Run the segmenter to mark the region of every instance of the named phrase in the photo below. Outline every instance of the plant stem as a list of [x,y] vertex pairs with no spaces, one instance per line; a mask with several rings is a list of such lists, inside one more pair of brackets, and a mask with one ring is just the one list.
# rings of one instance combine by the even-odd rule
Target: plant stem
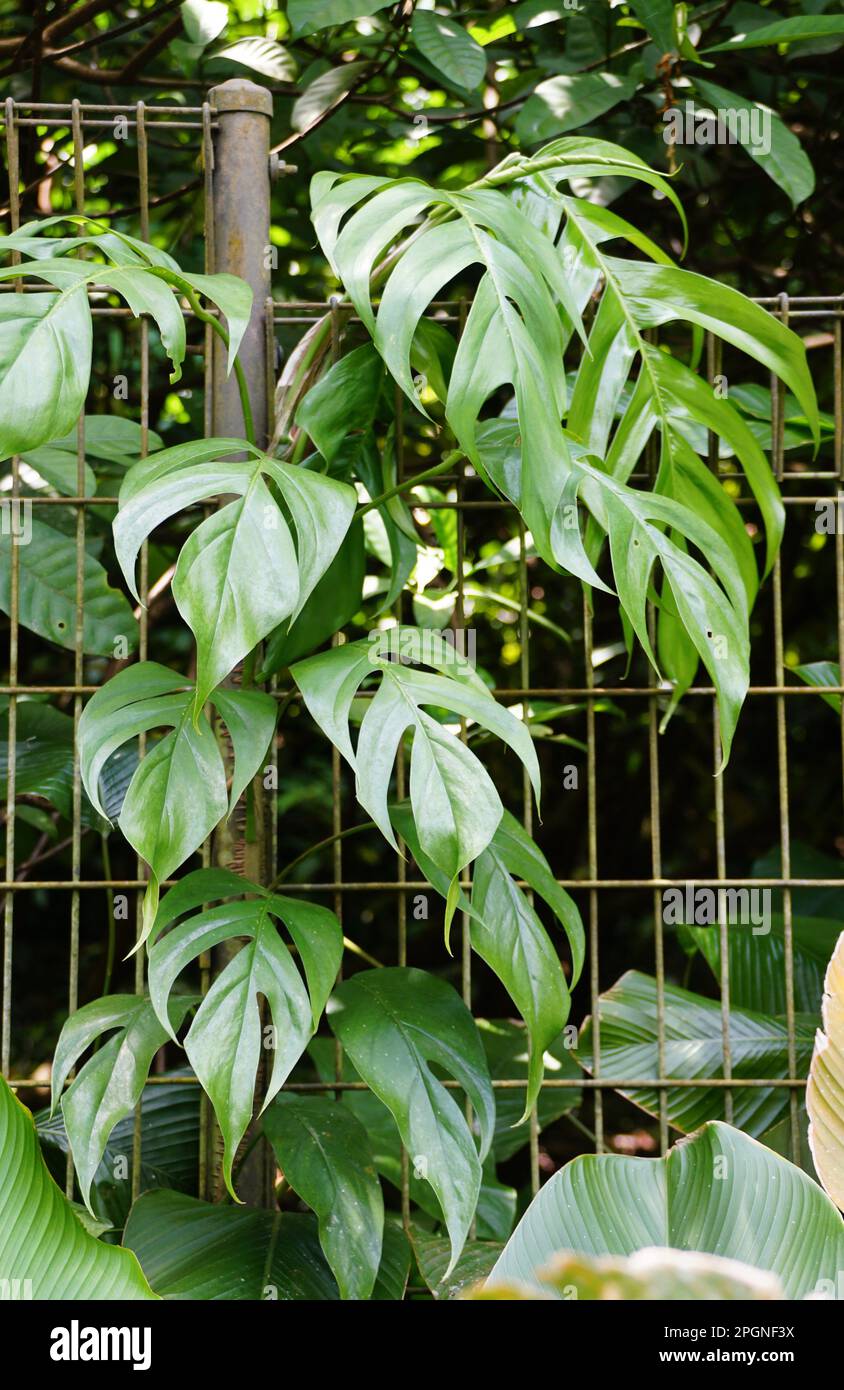
[[[245,436],[249,443],[256,445],[254,420],[248,386],[243,366],[236,355],[233,365],[238,387],[244,421]],[[198,295],[188,288],[184,293],[196,317],[211,328],[221,339],[228,350],[230,344],[229,332],[221,321],[203,308]]]
[[283,867],[270,884],[269,888],[274,888],[287,879],[294,868],[309,857],[334,843],[375,827],[375,822],[371,820],[348,828],[342,831],[327,837],[311,846]]
[[356,518],[360,517],[375,508],[379,507],[396,496],[448,471],[463,457],[463,452],[459,450],[452,450],[439,463],[424,471],[404,480],[392,488],[366,503],[358,507],[355,513]]

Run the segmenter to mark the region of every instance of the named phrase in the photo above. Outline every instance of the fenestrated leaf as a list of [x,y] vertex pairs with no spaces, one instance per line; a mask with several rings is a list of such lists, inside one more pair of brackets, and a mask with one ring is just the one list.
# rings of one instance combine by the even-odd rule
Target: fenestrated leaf
[[[246,283],[230,275],[184,275],[170,255],[123,233],[101,230],[101,224],[83,215],[57,215],[22,227],[10,236],[0,238],[0,255],[16,250],[34,259],[0,268],[0,280],[27,277],[45,281],[52,289],[24,295],[3,295],[0,305],[0,457],[23,453],[69,433],[83,409],[90,379],[92,335],[88,289],[98,283],[121,294],[135,315],[149,314],[155,321],[173,368],[171,380],[178,381],[185,352],[185,323],[178,295],[198,292],[219,306],[229,321],[231,343],[229,369],[250,314],[252,291]],[[100,229],[69,238],[42,237],[45,230],[62,221]],[[74,259],[70,253],[84,246],[96,247],[108,260],[103,264]]]
[[49,1174],[40,1152],[31,1113],[18,1101],[4,1079],[0,1078],[0,1167],[4,1177],[0,1190],[0,1279],[25,1291],[26,1281],[31,1281],[31,1297],[37,1300],[64,1299],[141,1300],[155,1298],[133,1254],[105,1244],[88,1233]]
[[[657,985],[655,979],[636,971],[627,971],[599,1000],[601,1077],[611,1081],[619,1080],[619,1092],[651,1114],[659,1114],[659,1090],[621,1086],[624,1078],[659,1078],[660,1074],[657,1029]],[[664,987],[665,1077],[691,1080],[724,1077],[721,1004],[667,983]],[[786,1019],[731,1007],[730,1014],[730,1046],[732,1075],[737,1078],[786,1079],[789,1075]],[[788,1111],[789,1098],[785,1086],[741,1086],[733,1092],[734,1121],[747,1133],[758,1136],[777,1123]],[[723,1114],[724,1094],[722,1087],[669,1088],[665,1091],[669,1123],[686,1134]],[[798,1075],[806,1075],[815,1028],[815,1017],[799,1015],[794,1026]],[[593,1066],[592,1019],[586,1019],[578,1046],[576,1057],[589,1072]]]
[[[91,1211],[90,1188],[110,1136],[118,1122],[133,1111],[140,1099],[153,1058],[169,1035],[157,1020],[147,997],[134,995],[110,995],[96,1000],[73,1013],[63,1026],[53,1061],[51,1080],[53,1113],[61,1098],[61,1108],[83,1199]],[[63,1085],[82,1053],[105,1032],[119,1030],[83,1066],[66,1092]],[[197,997],[183,995],[174,999],[170,1008],[171,1028],[176,1029]]]
[[[446,708],[497,735],[520,756],[538,797],[539,775],[535,751],[526,727],[493,699],[470,663],[436,632],[401,626],[371,633],[369,639],[341,646],[296,664],[291,670],[312,716],[356,772],[356,796],[394,847],[395,841],[388,810],[390,776],[396,752],[406,732],[411,729],[410,801],[421,849],[448,879],[446,932],[455,909],[458,873],[487,847],[503,814],[500,799],[486,771],[467,746],[423,710],[422,706]],[[381,676],[381,683],[363,718],[356,752],[352,747],[348,722],[353,697],[367,675]],[[411,661],[436,668],[433,675],[402,663]]]
[[320,1243],[344,1299],[370,1299],[380,1265],[384,1222],[383,1200],[365,1129],[344,1105],[321,1098],[281,1094],[263,1116],[263,1128],[288,1183],[315,1212],[319,1220]]
[[[449,1234],[452,1254],[449,1274],[460,1254],[474,1214],[481,1185],[481,1164],[489,1149],[494,1129],[495,1104],[482,1045],[469,1011],[451,986],[424,971],[408,968],[385,968],[361,973],[337,987],[327,1013],[333,1031],[363,1079],[393,1115],[412,1163],[433,1189],[439,1201]],[[430,1062],[442,1067],[460,1083],[475,1109],[480,1129],[479,1152],[458,1104],[432,1072]]]
[[[573,985],[578,979],[583,959],[584,931],[577,907],[553,877],[547,861],[514,817],[505,811],[491,841],[476,861],[470,899],[461,892],[458,903],[469,914],[471,946],[499,977],[522,1015],[528,1031],[530,1057],[526,1091],[518,1098],[523,1110],[511,1118],[511,1123],[523,1122],[536,1100],[542,1082],[544,1053],[560,1035],[568,1016],[570,1004],[569,990],[557,953],[530,900],[511,877],[525,878],[549,904],[569,937],[573,958]],[[422,850],[408,804],[391,807],[393,823],[408,845],[422,872],[437,891],[448,899],[450,880]]]
[[[236,493],[236,499],[214,512],[193,530],[182,548],[173,579],[173,597],[197,640],[197,684],[194,707],[197,716],[210,693],[248,652],[284,620],[296,617],[334,556],[351,522],[356,500],[354,490],[341,482],[275,460],[242,441],[218,439],[177,446],[138,462],[127,475],[120,492],[120,509],[113,528],[117,556],[131,590],[136,594],[134,572],[139,548],[152,530],[176,512],[217,493]],[[296,548],[285,516],[270,492],[269,482],[278,487],[296,529]],[[252,456],[248,460],[226,461],[225,456],[244,450]]]
[[446,79],[468,90],[475,90],[483,80],[486,72],[487,58],[482,46],[456,21],[432,10],[417,9],[414,13],[411,28],[411,37],[416,48]]
[[844,933],[842,933],[832,954],[825,977],[822,1004],[822,1029],[817,1032],[805,1099],[810,1121],[808,1135],[808,1141],[817,1174],[824,1188],[838,1207],[844,1210]]
[[[75,539],[65,536],[36,517],[30,517],[23,525],[32,532],[26,541],[24,531],[16,539],[5,526],[0,533],[0,610],[10,613],[12,550],[17,549],[19,567],[18,614],[23,626],[66,649],[75,650],[76,639],[77,581],[77,547]],[[82,558],[82,646],[86,653],[114,657],[117,639],[124,638],[130,651],[137,645],[137,623],[125,596],[109,584],[106,572],[99,562],[85,551]]]
[[[184,1042],[188,1059],[212,1102],[226,1143],[222,1174],[233,1197],[232,1164],[239,1143],[251,1121],[256,1077],[262,1049],[262,1029],[258,995],[266,998],[273,1026],[272,1068],[262,1110],[273,1100],[316,1029],[342,958],[342,931],[333,913],[318,904],[268,893],[257,885],[223,870],[199,870],[183,879],[162,900],[154,926],[155,940],[149,952],[149,988],[151,1002],[161,1024],[168,1029],[168,1003],[173,985],[186,966],[204,952],[234,938],[246,938],[246,944],[222,970],[203,999]],[[273,919],[280,919],[288,929],[304,968],[304,981]],[[230,899],[245,892],[255,896],[195,912],[196,908],[217,898]]]
[[144,1193],[134,1204],[123,1235],[123,1245],[134,1253],[154,1291],[166,1299],[227,1300],[331,1301],[338,1298],[337,1286],[319,1247],[316,1219],[311,1216],[213,1204],[165,1190]]
[[618,1155],[589,1155],[573,1159],[543,1186],[511,1238],[488,1280],[487,1290],[512,1280],[537,1286],[540,1271],[559,1250],[590,1255],[631,1255],[644,1247],[657,1246],[705,1252],[740,1261],[778,1276],[789,1299],[803,1298],[828,1280],[834,1288],[844,1255],[844,1221],[823,1191],[803,1172],[730,1125],[712,1121],[691,1138],[681,1141],[662,1159],[629,1158]]
[[[308,1214],[274,1212],[204,1202],[173,1192],[161,1191],[143,1194],[133,1206],[123,1237],[123,1245],[134,1251],[153,1288],[168,1300],[338,1301],[338,1287],[320,1248],[316,1218]],[[372,1299],[377,1300],[401,1299],[407,1279],[410,1250],[403,1232],[391,1222],[385,1223],[382,1261]]]
[[[737,138],[746,152],[787,195],[795,207],[811,195],[815,186],[814,170],[797,137],[777,114],[768,107],[696,77],[695,87],[707,103],[721,115],[732,138]],[[770,139],[740,138],[743,131],[753,132],[755,128],[751,123],[755,111],[759,112],[765,124],[765,134],[770,133]]]
[[[731,1007],[745,1008],[761,1014],[785,1015],[787,1010],[785,932],[782,915],[772,914],[767,933],[754,934],[753,926],[730,922],[728,929],[728,976]],[[797,1011],[816,1015],[823,989],[824,973],[840,932],[840,922],[823,918],[798,916],[792,920],[792,977],[794,1006]],[[688,936],[700,948],[717,981],[721,978],[720,926],[687,925]]]
[[[83,784],[95,810],[106,818],[98,779],[110,756],[139,735],[164,726],[172,730],[154,744],[135,770],[122,804],[118,822],[124,835],[151,867],[151,880],[144,899],[142,932],[136,947],[150,934],[158,905],[159,885],[198,848],[230,808],[223,757],[204,712],[193,722],[194,689],[181,675],[150,661],[123,669],[91,697],[79,722],[79,755]],[[213,697],[230,730],[235,755],[231,790],[235,801],[260,766],[276,723],[276,701],[260,691],[219,690]]]

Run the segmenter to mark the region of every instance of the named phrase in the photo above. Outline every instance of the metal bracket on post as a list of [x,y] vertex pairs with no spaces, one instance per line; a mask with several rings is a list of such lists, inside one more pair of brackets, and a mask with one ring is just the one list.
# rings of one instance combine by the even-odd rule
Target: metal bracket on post
[[[246,79],[235,78],[210,90],[208,99],[216,118],[212,208],[213,221],[214,271],[237,275],[251,286],[253,293],[252,313],[238,353],[248,387],[258,447],[268,447],[268,337],[265,317],[271,296],[270,223],[270,134],[273,105],[271,92]],[[246,796],[242,797],[231,818],[214,832],[213,864],[239,872],[258,884],[267,881],[269,812],[267,795],[259,772],[251,785],[252,817],[247,816]],[[246,432],[237,380],[227,372],[227,351],[216,334],[212,340],[212,431],[216,437],[245,438]],[[272,1202],[271,1172],[263,1145],[246,1157],[238,1176],[238,1192],[250,1206],[267,1206]],[[219,1200],[223,1195],[220,1137],[212,1163],[212,1196]],[[216,968],[223,968],[233,956],[232,942],[217,949]],[[218,729],[224,759],[229,770],[234,750],[225,732]],[[232,672],[232,680],[239,684],[243,671]],[[258,1090],[263,1085],[263,1064],[258,1072]],[[254,1122],[244,1141],[243,1152],[254,1130]]]

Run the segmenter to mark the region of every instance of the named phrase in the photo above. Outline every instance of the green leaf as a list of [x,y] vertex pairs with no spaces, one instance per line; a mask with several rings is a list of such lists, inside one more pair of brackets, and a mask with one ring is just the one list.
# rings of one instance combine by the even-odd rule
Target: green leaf
[[372,426],[385,373],[382,361],[372,345],[366,344],[351,351],[330,367],[328,371],[305,395],[296,412],[296,422],[310,437],[318,451],[329,465],[334,462],[344,441],[351,431],[367,432]]
[[[23,626],[66,649],[75,650],[77,610],[77,546],[75,538],[63,535],[47,524],[34,517],[24,523],[25,528],[16,540],[5,526],[0,531],[0,610],[10,614],[12,552],[13,546],[17,549],[19,560],[19,619]],[[124,638],[130,651],[137,645],[138,624],[124,595],[109,584],[106,570],[86,550],[82,557],[82,648],[85,653],[114,657],[119,639]],[[31,537],[25,539],[27,528]]]
[[[161,1026],[145,996],[113,995],[98,999],[76,1011],[65,1021],[54,1055],[51,1080],[53,1113],[60,1099],[61,1108],[84,1203],[92,1211],[90,1188],[112,1132],[119,1121],[132,1112],[140,1099],[154,1056],[167,1040],[168,1031]],[[83,1052],[105,1032],[119,1030],[85,1064],[64,1093],[64,1083]],[[194,996],[182,996],[173,1001],[170,1018],[172,1030],[180,1025],[189,1007],[198,1001]]]
[[318,1216],[321,1247],[338,1283],[342,1299],[369,1299],[375,1284],[381,1259],[384,1218],[383,1200],[365,1129],[345,1106],[327,1099],[281,1094],[263,1116],[263,1128],[288,1183]]
[[230,803],[223,758],[205,714],[193,723],[194,690],[180,675],[152,662],[143,662],[121,671],[90,698],[79,722],[79,755],[83,785],[96,811],[105,818],[98,780],[111,754],[143,733],[165,726],[171,729],[144,757],[133,774],[118,818],[121,831],[153,871],[145,897],[142,931],[136,947],[148,937],[157,911],[159,887],[202,843],[236,801],[260,766],[276,723],[277,708],[273,698],[258,691],[216,690],[214,700],[229,729],[235,753]]
[[770,148],[766,148],[767,141],[760,145],[751,138],[740,142],[748,155],[758,163],[772,179],[787,195],[795,207],[811,195],[815,186],[815,176],[810,160],[803,150],[798,139],[771,108],[696,77],[695,87],[716,112],[725,112],[724,121],[731,136],[753,128],[749,121],[743,126],[741,119],[742,115],[750,117],[754,109],[762,112],[764,120],[770,123]]
[[308,598],[298,616],[288,628],[284,623],[272,633],[267,641],[261,670],[255,678],[259,684],[300,659],[309,655],[348,623],[361,608],[366,566],[362,523],[353,521],[334,558]]
[[[812,663],[790,667],[790,670],[807,684],[818,688],[841,686],[841,675],[838,663],[826,661]],[[835,692],[822,697],[824,701],[834,709],[836,713],[840,713],[842,696]]]
[[431,10],[416,9],[414,13],[411,28],[411,37],[418,51],[448,80],[470,91],[476,89],[484,79],[486,73],[487,57],[483,48],[454,20]]
[[[493,783],[472,751],[421,707],[444,707],[497,735],[521,757],[538,798],[539,774],[535,751],[526,727],[493,699],[471,665],[436,632],[401,626],[371,633],[367,640],[346,644],[296,664],[291,670],[313,718],[356,771],[356,797],[395,848],[388,807],[390,775],[396,752],[406,732],[411,730],[410,801],[421,849],[448,879],[446,934],[453,914],[459,872],[487,847],[500,821],[503,809]],[[352,748],[348,724],[353,697],[366,676],[379,675],[382,681],[362,720],[356,751]],[[444,674],[430,674],[402,662],[421,662]]]
[[[342,960],[342,931],[333,913],[317,904],[267,893],[258,886],[223,870],[199,870],[185,878],[163,898],[154,925],[155,941],[149,952],[149,992],[158,1021],[172,1034],[167,1017],[172,986],[186,966],[204,952],[233,939],[246,938],[246,944],[222,970],[201,1003],[184,1043],[189,1061],[212,1102],[225,1142],[223,1176],[233,1197],[232,1165],[237,1148],[252,1118],[254,1088],[264,1039],[258,996],[266,998],[272,1023],[272,1068],[262,1110],[273,1100],[315,1031]],[[304,967],[304,981],[273,919],[278,919],[286,925]],[[229,902],[194,913],[194,909],[218,897],[228,898],[246,892],[257,895],[249,899]]]
[[319,1247],[316,1219],[302,1214],[274,1212],[206,1203],[171,1191],[160,1190],[144,1194],[134,1203],[123,1235],[123,1245],[134,1252],[152,1287],[163,1298],[179,1300],[231,1300],[328,1301],[338,1299],[337,1286]]
[[[651,1114],[659,1114],[659,1090],[622,1086],[624,1078],[660,1077],[657,1029],[657,985],[655,979],[636,971],[626,971],[611,989],[599,997],[600,1045],[600,1075],[606,1080],[617,1082],[620,1093]],[[690,1080],[718,1078],[724,1076],[721,1004],[668,983],[664,986],[665,1077]],[[733,1077],[738,1078],[787,1079],[789,1072],[786,1019],[732,1007],[730,1011],[730,1046]],[[788,1111],[789,1097],[785,1086],[741,1086],[732,1093],[735,1124],[756,1137],[777,1123]],[[669,1123],[687,1135],[705,1121],[722,1117],[724,1101],[723,1087],[677,1087],[665,1091]],[[795,1024],[797,1071],[804,1075],[809,1062],[816,1020],[801,1014]],[[587,1070],[592,1071],[593,1024],[591,1018],[584,1024],[576,1057]]]
[[575,1158],[546,1183],[527,1211],[492,1272],[487,1287],[512,1280],[537,1285],[539,1271],[558,1250],[591,1255],[631,1255],[644,1247],[658,1246],[709,1253],[742,1262],[777,1275],[788,1299],[801,1299],[830,1279],[834,1288],[844,1255],[844,1221],[821,1189],[800,1170],[728,1124],[714,1122],[674,1147],[662,1160],[608,1155]]
[[553,138],[590,123],[620,103],[631,98],[638,84],[635,77],[625,78],[609,72],[599,73],[581,73],[558,75],[539,83],[518,114],[515,124],[516,135],[526,144]]
[[[73,779],[73,718],[50,706],[31,700],[21,700],[17,703],[15,734],[15,795],[44,797],[67,819],[72,819]],[[0,717],[0,799],[8,795],[9,739],[9,716],[6,710]]]
[[299,38],[326,28],[344,24],[361,17],[369,16],[387,7],[393,0],[288,0],[287,13],[295,38]]
[[706,49],[707,53],[720,52],[782,44],[790,44],[795,42],[844,36],[844,16],[816,14],[783,19],[775,23],[763,25],[735,34],[731,39]]
[[665,54],[676,50],[675,15],[674,0],[629,0],[630,8],[656,43],[661,53]]
[[[530,1143],[530,1120],[523,1118],[527,1108],[527,1084],[531,1059],[529,1041],[524,1026],[511,1019],[477,1019],[477,1023],[493,1080],[524,1078],[525,1087],[509,1087],[496,1090],[496,1122],[492,1151],[496,1164],[505,1162]],[[563,1115],[582,1104],[583,1093],[579,1086],[550,1088],[542,1086],[537,1097],[537,1122],[540,1133]],[[571,1049],[560,1036],[546,1049],[543,1060],[548,1077],[555,1080],[566,1079],[577,1082],[581,1074]]]
[[[542,1081],[544,1054],[561,1032],[568,1017],[570,1005],[569,991],[555,948],[530,901],[513,879],[524,877],[547,902],[568,934],[573,956],[573,984],[577,982],[582,965],[584,949],[584,931],[577,907],[555,880],[543,855],[512,815],[505,811],[490,843],[476,860],[470,901],[461,893],[458,904],[470,915],[470,938],[472,947],[501,980],[525,1022],[530,1042],[530,1061],[520,1120],[525,1120],[537,1098]],[[407,803],[391,808],[392,819],[431,885],[447,899],[450,887],[449,879],[422,850]],[[516,1114],[511,1123],[521,1123]]]
[[25,1290],[27,1281],[31,1281],[31,1292],[21,1294],[38,1300],[138,1300],[155,1298],[133,1254],[102,1243],[87,1232],[49,1174],[40,1153],[31,1113],[18,1101],[4,1079],[0,1078],[0,1164],[4,1177],[0,1193],[0,1278]]
[[[196,716],[214,689],[247,653],[283,621],[296,617],[334,557],[351,522],[356,500],[354,490],[345,484],[273,459],[241,441],[218,439],[177,446],[138,462],[128,473],[120,491],[120,509],[113,528],[117,556],[129,586],[135,594],[134,570],[140,547],[152,530],[175,513],[218,493],[236,493],[236,499],[219,508],[193,530],[181,550],[172,583],[175,602],[197,641],[197,684],[194,707]],[[287,519],[270,491],[270,483],[279,490],[296,530],[296,548]],[[246,448],[252,458],[231,462],[222,457]]]
[[844,933],[842,933],[831,956],[825,978],[822,1002],[822,1031],[818,1030],[810,1068],[806,1097],[806,1103],[809,1119],[808,1141],[817,1174],[826,1191],[839,1208],[844,1208]]
[[277,41],[266,36],[254,35],[240,38],[209,56],[208,62],[226,61],[235,63],[274,81],[287,82],[295,80],[296,64],[291,54]]
[[349,62],[323,72],[308,85],[294,104],[290,119],[292,129],[300,132],[304,131],[350,90],[367,71],[367,64],[363,62]]
[[[731,922],[728,929],[728,976],[731,1007],[747,1008],[760,1014],[785,1015],[787,1010],[785,931],[784,918],[772,914],[769,933],[756,935],[752,928]],[[794,1008],[801,1012],[816,1013],[823,988],[825,969],[840,932],[840,923],[835,920],[797,916],[792,921],[792,970]],[[716,926],[697,926],[686,924],[688,935],[701,950],[716,980],[720,980],[720,928]]]
[[[424,971],[407,968],[386,968],[360,973],[338,987],[329,1006],[329,1023],[362,1078],[393,1115],[412,1163],[434,1190],[440,1204],[451,1242],[450,1274],[461,1252],[475,1211],[481,1184],[481,1164],[489,1149],[494,1129],[495,1104],[483,1049],[472,1016],[451,986]],[[476,1147],[459,1105],[432,1072],[430,1062],[445,1069],[461,1084],[474,1107],[480,1127],[480,1153]]]

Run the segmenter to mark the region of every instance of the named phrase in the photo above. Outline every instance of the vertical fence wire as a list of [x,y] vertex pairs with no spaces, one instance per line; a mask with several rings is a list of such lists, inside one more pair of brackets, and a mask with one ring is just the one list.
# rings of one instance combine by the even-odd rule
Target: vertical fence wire
[[[601,685],[596,680],[593,615],[583,603],[583,686],[567,688],[532,685],[530,583],[524,527],[515,519],[518,536],[519,634],[519,689],[495,691],[504,702],[518,700],[527,719],[534,699],[566,699],[586,706],[586,878],[572,877],[551,854],[560,885],[580,892],[587,919],[588,994],[593,1022],[592,1074],[581,1078],[547,1076],[545,1088],[580,1088],[593,1094],[595,1150],[607,1147],[603,1092],[645,1088],[658,1092],[660,1148],[669,1141],[668,1098],[672,1089],[719,1087],[728,1120],[739,1088],[750,1085],[787,1088],[792,1154],[799,1156],[799,1101],[804,1080],[797,1068],[792,890],[799,887],[839,887],[841,880],[793,876],[789,808],[788,708],[794,698],[820,698],[817,689],[787,684],[781,560],[776,561],[770,590],[773,616],[773,686],[751,686],[747,703],[775,702],[780,869],[768,878],[730,878],[724,778],[714,779],[715,873],[711,886],[769,887],[782,891],[788,1076],[747,1078],[734,1075],[730,1035],[729,928],[719,910],[722,1075],[684,1080],[666,1074],[665,953],[660,905],[663,888],[686,880],[665,878],[660,803],[659,701],[664,693],[651,678],[647,686]],[[71,701],[75,729],[92,685],[85,685],[84,630],[84,576],[87,506],[111,505],[115,498],[86,498],[84,422],[79,421],[76,497],[66,503],[75,510],[76,602],[72,683],[26,684],[20,669],[20,556],[18,544],[9,545],[9,610],[8,737],[0,1064],[14,1086],[32,1086],[33,1078],[12,1076],[14,993],[26,984],[12,975],[15,896],[35,889],[69,895],[68,1010],[79,1006],[80,921],[83,892],[121,889],[144,891],[144,868],[138,863],[135,879],[115,879],[107,866],[101,878],[83,879],[81,777],[77,753],[74,758],[70,878],[54,880],[16,875],[15,815],[19,700],[40,693]],[[600,1023],[602,896],[617,889],[644,892],[653,905],[653,940],[657,987],[657,1076],[606,1078],[602,1068]],[[599,770],[596,703],[606,697],[647,705],[650,861],[647,875],[619,879],[602,872],[599,814]],[[62,109],[20,105],[8,99],[2,119],[10,181],[10,227],[20,223],[18,139],[20,124],[69,126],[72,142],[73,199],[77,211],[85,211],[84,138],[86,126],[103,128],[121,111],[136,130],[141,235],[148,238],[151,195],[147,154],[150,122],[195,131],[203,168],[207,270],[214,266],[211,196],[214,157],[213,114],[207,103],[202,108],[72,106]],[[799,474],[785,467],[785,393],[772,383],[772,468],[784,487],[787,508],[806,514],[844,482],[841,296],[783,297],[758,301],[784,322],[823,319],[833,325],[834,469],[804,466]],[[408,964],[408,895],[428,888],[400,856],[393,881],[344,881],[342,769],[338,752],[331,753],[332,821],[330,881],[285,884],[290,893],[330,892],[341,921],[349,894],[393,891],[397,906],[396,959]],[[453,508],[457,521],[456,626],[466,623],[467,521],[480,507],[514,511],[506,502],[475,500],[461,466],[453,496],[429,505]],[[265,306],[268,348],[280,323],[308,326],[325,308],[314,303],[269,303]],[[147,320],[140,324],[140,399],[141,454],[149,449],[150,347]],[[837,525],[834,545],[838,657],[844,659],[844,535]],[[473,996],[469,919],[461,916],[460,987],[468,1004]],[[200,1141],[200,1192],[208,1196],[210,1112],[203,1101]],[[690,689],[686,698],[712,706],[713,761],[720,759],[718,718],[711,686]],[[340,354],[342,329],[357,322],[346,306],[332,304],[332,360]],[[535,1192],[540,1182],[539,1127],[535,1108],[530,1122],[530,1184]],[[396,480],[408,477],[402,442],[403,405],[397,404]],[[707,338],[706,374],[712,383],[721,371],[721,345]],[[401,1201],[405,1224],[410,1213],[410,1161],[402,1154]],[[205,330],[205,428],[211,430],[209,329]],[[139,658],[149,654],[148,612],[142,605],[139,621]],[[521,820],[530,833],[533,828],[530,788],[524,779]],[[14,509],[20,496],[19,459],[14,458],[8,497]],[[136,1121],[133,1155],[133,1187],[140,1182],[140,1122]],[[438,305],[459,328],[465,319],[466,303]],[[340,1094],[343,1084],[338,1058],[334,1077],[315,1087]],[[396,788],[400,799],[406,792],[405,754],[399,753]],[[145,605],[149,590],[147,548],[141,557],[141,593]],[[496,1077],[495,1089],[524,1088],[524,1077]],[[709,436],[709,466],[719,473],[718,442]],[[200,960],[202,993],[209,988],[211,961]],[[135,989],[143,991],[143,953],[137,953]],[[273,823],[272,862],[277,869],[278,827]],[[841,718],[842,791],[844,787],[844,711]],[[30,500],[34,511],[51,500],[38,494]],[[98,314],[120,318],[121,311],[98,307]],[[794,496],[787,489],[796,482],[809,492]],[[400,598],[394,613],[400,622],[405,615]],[[283,703],[288,693],[277,687],[274,692]],[[19,280],[8,291],[23,292]]]

